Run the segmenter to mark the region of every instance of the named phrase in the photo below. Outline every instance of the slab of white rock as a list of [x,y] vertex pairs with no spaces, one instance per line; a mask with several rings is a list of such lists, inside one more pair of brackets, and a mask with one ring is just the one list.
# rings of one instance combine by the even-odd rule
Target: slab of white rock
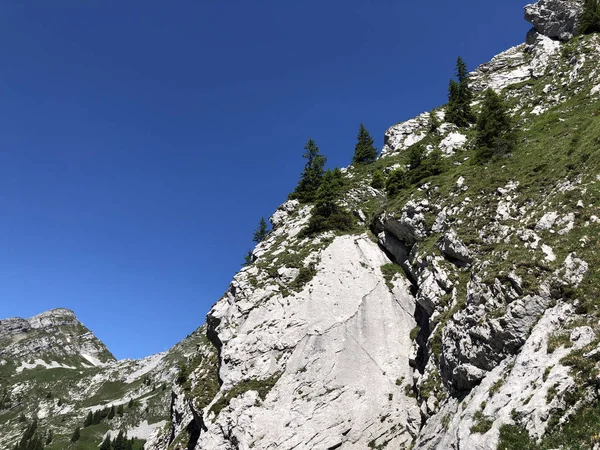
[[[393,291],[387,287],[379,267],[390,262],[376,244],[364,236],[340,236],[322,253],[316,277],[299,293],[284,299],[278,296],[263,300],[245,319],[223,334],[236,335],[224,344],[221,354],[223,363],[220,374],[226,387],[248,378],[265,378],[278,371],[283,374],[260,406],[255,392],[251,391],[232,401],[215,420],[209,414],[207,422],[208,432],[201,434],[198,448],[226,449],[233,438],[240,449],[254,448],[269,449],[325,449],[329,448],[366,449],[370,441],[381,442],[388,441],[389,448],[399,448],[410,443],[420,424],[419,410],[414,399],[404,395],[404,386],[395,380],[410,380],[409,356],[412,344],[409,334],[415,323],[413,317],[415,306],[408,284],[403,278],[395,281]],[[222,314],[222,322],[229,327],[237,321],[224,318],[232,309],[231,299],[224,299],[225,304],[217,304],[212,313]]]

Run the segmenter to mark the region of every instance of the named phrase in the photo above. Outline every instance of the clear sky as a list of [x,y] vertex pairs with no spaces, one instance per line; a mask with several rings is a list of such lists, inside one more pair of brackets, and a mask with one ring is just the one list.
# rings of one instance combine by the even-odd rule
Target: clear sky
[[55,307],[70,307],[118,358],[144,356],[165,350],[200,326],[212,304],[222,295],[251,245],[252,234],[261,216],[268,217],[294,187],[303,166],[302,151],[307,138],[313,137],[333,167],[349,164],[360,122],[364,122],[380,147],[387,127],[443,104],[458,54],[473,68],[506,48],[523,42],[529,26],[523,19],[524,1],[489,2],[480,0],[412,2],[385,0],[177,0],[116,0],[1,0],[0,11],[0,317],[30,316]]

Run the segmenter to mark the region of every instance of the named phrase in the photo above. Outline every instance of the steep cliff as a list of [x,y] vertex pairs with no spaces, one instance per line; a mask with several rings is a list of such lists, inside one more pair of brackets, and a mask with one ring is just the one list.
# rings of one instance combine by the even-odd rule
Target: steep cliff
[[[542,0],[526,7],[526,17],[534,26],[525,43],[505,51],[471,73],[475,113],[480,111],[483,92],[490,87],[508,102],[518,139],[512,152],[485,162],[476,161],[475,127],[458,127],[445,121],[446,106],[389,128],[380,158],[375,163],[343,169],[343,194],[338,203],[352,212],[355,222],[350,231],[306,232],[315,207],[292,199],[279,207],[270,220],[274,227],[208,314],[205,325],[168,352],[139,361],[114,361],[108,352],[68,311],[60,310],[26,321],[15,319],[0,322],[2,382],[11,400],[0,414],[0,445],[14,442],[22,430],[17,415],[39,416],[43,427],[57,431],[59,449],[89,411],[113,404],[139,404],[119,417],[85,429],[88,449],[98,445],[104,433],[122,428],[146,441],[145,450],[204,449],[357,449],[374,448],[465,449],[592,448],[600,423],[597,410],[599,378],[598,243],[600,217],[600,35],[576,36],[581,1]],[[443,154],[443,170],[410,182],[394,193],[370,186],[375,173],[410,172],[409,155],[417,146]],[[54,397],[38,402],[51,389]],[[432,113],[440,124],[432,127]],[[57,391],[64,402],[57,406]]]
[[[594,434],[583,423],[599,423],[596,412],[597,281],[595,272],[600,182],[598,154],[600,78],[596,64],[600,57],[600,41],[597,35],[574,37],[581,3],[543,1],[526,7],[526,16],[535,25],[524,44],[508,50],[471,73],[471,85],[478,95],[472,106],[478,109],[484,89],[491,88],[508,100],[520,139],[512,154],[483,164],[475,163],[474,130],[444,123],[445,107],[434,112],[442,124],[432,131],[430,112],[389,128],[381,158],[370,167],[350,167],[344,171],[347,192],[341,202],[356,214],[358,226],[350,233],[329,232],[313,238],[302,233],[311,215],[311,206],[288,201],[272,216],[273,232],[253,251],[254,262],[235,277],[226,295],[214,306],[207,317],[208,337],[219,353],[218,394],[198,400],[179,389],[172,432],[181,446],[212,449],[285,448],[521,448],[558,446],[567,442],[589,446]],[[416,144],[443,152],[446,171],[407,187],[393,197],[369,185],[376,169],[388,173],[407,164],[407,154]],[[191,378],[191,386],[207,386],[207,368],[201,365]],[[189,439],[190,405],[200,419],[197,433]],[[164,448],[151,439],[146,448]]]

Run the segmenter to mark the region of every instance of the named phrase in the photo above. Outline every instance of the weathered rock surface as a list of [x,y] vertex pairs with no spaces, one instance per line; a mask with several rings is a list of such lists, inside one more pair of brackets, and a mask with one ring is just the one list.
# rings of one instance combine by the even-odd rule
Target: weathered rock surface
[[[365,236],[336,238],[321,254],[316,276],[298,293],[286,298],[276,295],[269,299],[253,296],[252,286],[238,285],[234,296],[229,296],[216,304],[209,316],[220,323],[215,330],[222,344],[220,375],[224,391],[247,379],[265,379],[278,373],[279,378],[262,403],[252,391],[235,400],[214,419],[208,411],[207,431],[200,436],[200,448],[226,449],[234,439],[241,448],[338,448],[365,448],[369,442],[381,440],[395,446],[409,443],[418,430],[419,415],[415,400],[407,397],[395,380],[410,377],[408,354],[412,344],[407,334],[414,326],[414,301],[404,280],[397,280],[392,291],[387,287],[379,267],[389,262],[383,252]],[[261,303],[246,315],[241,313],[237,304],[238,298]]]
[[67,359],[72,364],[74,358],[79,360],[84,365],[101,365],[115,360],[103,343],[96,338],[92,333],[79,322],[72,311],[62,308],[46,312],[28,319],[15,318],[0,320],[0,359],[9,359],[17,365],[27,363],[31,360],[43,358],[59,362]]
[[535,30],[539,33],[554,39],[558,39],[562,41],[567,41],[573,37],[577,32],[578,20],[582,11],[582,2],[578,0],[541,0],[536,3],[525,6],[525,19],[534,25]]

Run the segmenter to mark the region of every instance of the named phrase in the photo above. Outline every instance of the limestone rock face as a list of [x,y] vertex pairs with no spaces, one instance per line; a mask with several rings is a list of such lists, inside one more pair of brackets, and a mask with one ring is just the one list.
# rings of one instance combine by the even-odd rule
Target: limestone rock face
[[72,311],[60,308],[46,312],[28,319],[15,318],[0,320],[0,359],[9,359],[14,363],[29,363],[29,359],[36,359],[45,358],[60,363],[68,359],[70,365],[78,358],[82,364],[98,366],[115,360],[103,343],[96,338],[92,333],[79,322]]
[[553,39],[557,39],[563,41],[569,41],[577,32],[577,24],[582,11],[582,2],[578,0],[541,0],[536,3],[525,6],[525,19],[531,23],[537,32]]
[[[238,280],[235,293],[218,302],[209,314],[209,321],[219,324],[214,330],[220,342],[222,393],[248,380],[263,380],[276,376],[277,380],[263,400],[252,391],[233,401],[214,418],[208,409],[207,431],[200,436],[199,448],[227,449],[233,439],[242,448],[336,448],[363,449],[372,441],[383,440],[396,447],[407,445],[418,430],[419,414],[415,400],[406,396],[403,388],[395,380],[410,378],[409,353],[412,345],[407,333],[415,326],[414,315],[415,304],[405,280],[397,279],[391,290],[385,283],[380,268],[389,261],[383,252],[365,236],[338,237],[320,253],[316,276],[299,292],[284,298],[280,295],[264,298],[253,293],[252,287]],[[241,298],[253,304],[246,314],[236,304]]]

